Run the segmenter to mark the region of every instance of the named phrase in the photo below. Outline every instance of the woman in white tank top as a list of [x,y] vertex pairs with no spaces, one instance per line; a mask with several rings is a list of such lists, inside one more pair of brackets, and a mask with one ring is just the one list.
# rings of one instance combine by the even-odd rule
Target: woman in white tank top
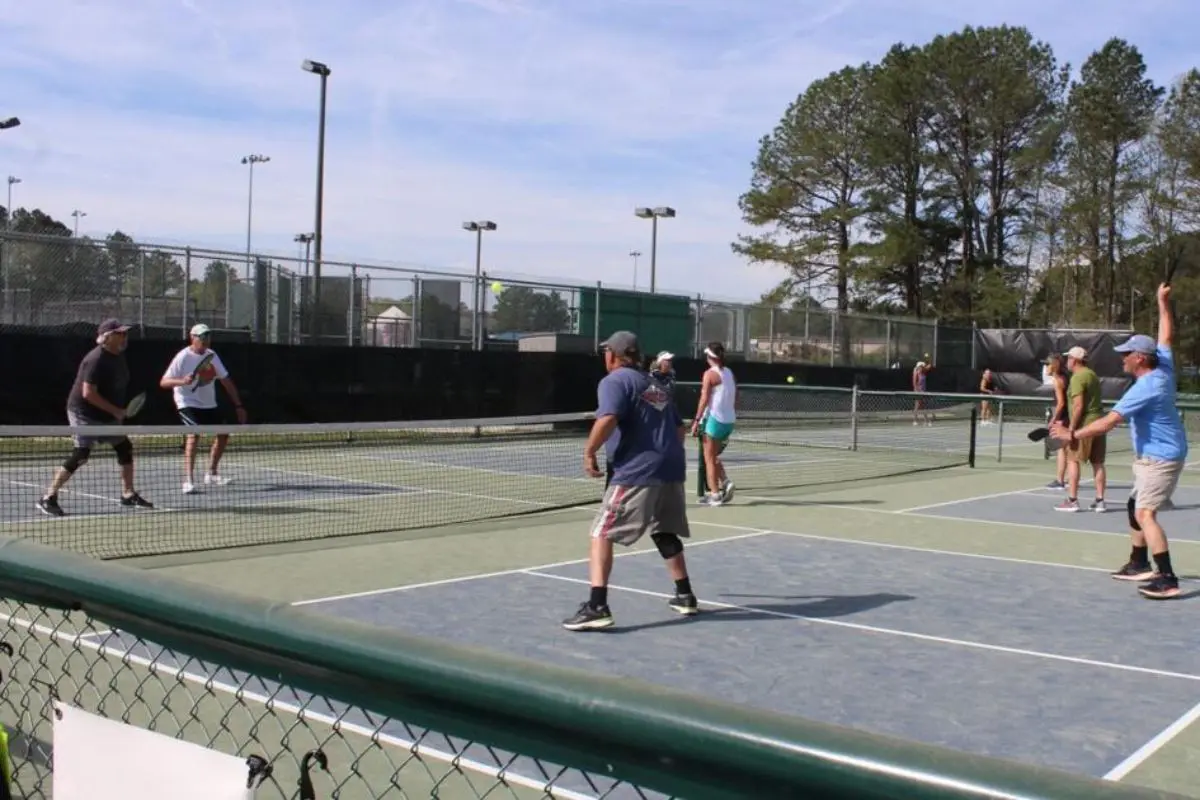
[[727,445],[736,423],[736,383],[732,372],[724,363],[725,350],[720,342],[711,342],[705,350],[705,355],[710,366],[703,375],[700,399],[692,429],[692,436],[699,435],[703,424],[702,445],[709,493],[701,501],[704,505],[719,506],[732,499],[734,486],[728,478],[720,456]]

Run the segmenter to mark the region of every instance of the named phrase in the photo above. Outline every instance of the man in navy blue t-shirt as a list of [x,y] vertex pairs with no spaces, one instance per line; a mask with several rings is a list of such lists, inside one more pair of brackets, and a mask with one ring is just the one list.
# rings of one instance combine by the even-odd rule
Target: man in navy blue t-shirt
[[665,388],[639,368],[639,344],[635,334],[621,330],[608,337],[602,348],[608,375],[599,382],[596,419],[584,450],[584,469],[591,477],[604,477],[597,463],[597,451],[604,444],[611,474],[602,505],[592,526],[589,565],[591,595],[574,616],[562,623],[569,631],[608,628],[615,623],[607,601],[607,588],[612,566],[614,542],[629,547],[648,533],[665,560],[676,590],[668,605],[680,614],[695,614],[699,605],[690,585],[681,539],[691,535],[687,517],[685,435],[684,423]]

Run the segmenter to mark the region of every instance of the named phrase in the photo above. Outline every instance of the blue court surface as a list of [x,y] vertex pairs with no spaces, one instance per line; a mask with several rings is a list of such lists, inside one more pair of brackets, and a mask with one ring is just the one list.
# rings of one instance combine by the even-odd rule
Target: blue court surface
[[[1080,512],[1063,512],[1053,509],[1066,498],[1066,491],[1044,488],[1007,492],[906,509],[910,513],[980,522],[995,522],[1067,529],[1092,534],[1128,535],[1129,527],[1126,503],[1130,493],[1129,482],[1109,481],[1105,494],[1107,512],[1097,513],[1087,510],[1096,495],[1092,484],[1081,484],[1078,494]],[[1200,487],[1179,486],[1173,494],[1173,508],[1161,511],[1158,517],[1169,539],[1200,541]]]
[[[593,633],[567,633],[559,624],[588,596],[587,564],[573,562],[300,603],[311,611],[606,675],[631,677],[727,701],[963,750],[1102,777],[1200,701],[1200,670],[1194,648],[1162,647],[1163,630],[1192,635],[1195,602],[1154,603],[1154,623],[1148,624],[1148,602],[1100,570],[758,532],[704,543],[688,550],[690,572],[703,609],[695,618],[679,618],[665,604],[673,588],[654,550],[617,559],[609,595],[618,627]],[[117,649],[133,645],[120,634],[100,634],[92,640]],[[517,762],[513,769],[528,774],[534,767]],[[154,658],[144,647],[133,654]]]

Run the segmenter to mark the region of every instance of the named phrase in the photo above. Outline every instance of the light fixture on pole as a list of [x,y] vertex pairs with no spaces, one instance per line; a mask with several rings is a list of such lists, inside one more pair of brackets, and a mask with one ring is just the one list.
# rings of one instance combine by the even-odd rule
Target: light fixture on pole
[[[246,272],[242,280],[252,280],[252,250],[251,246],[254,166],[258,163],[265,163],[270,161],[270,157],[259,154],[252,154],[241,158],[241,164],[249,166],[248,199],[247,217]],[[225,327],[230,327],[231,321],[232,279],[227,272],[225,284]]]
[[629,254],[633,261],[633,287],[635,291],[637,289],[638,273],[638,260],[642,255],[641,251],[633,250],[629,252]]
[[470,221],[462,223],[463,229],[476,234],[475,278],[473,282],[472,349],[482,349],[482,327],[480,323],[483,311],[482,306],[482,271],[481,267],[482,239],[484,231],[494,231],[498,228],[495,222],[485,220],[481,221]]
[[79,223],[81,218],[87,216],[87,213],[76,209],[71,214],[75,221],[74,224],[74,238],[78,239],[79,233]]
[[304,245],[304,275],[307,279],[309,272],[310,246],[314,239],[314,233],[301,233],[294,236],[294,241]]
[[320,88],[315,218],[313,236],[314,249],[312,267],[312,301],[310,305],[310,314],[309,335],[314,336],[318,334],[315,329],[320,299],[320,291],[323,245],[323,195],[327,84],[328,78],[331,73],[329,66],[323,63],[306,59],[302,64],[302,70],[320,77]]
[[635,215],[641,218],[651,219],[652,225],[651,259],[650,274],[650,292],[654,293],[656,289],[656,264],[657,242],[657,222],[659,218],[674,218],[676,214],[675,208],[663,206],[654,208],[640,207],[635,209]]

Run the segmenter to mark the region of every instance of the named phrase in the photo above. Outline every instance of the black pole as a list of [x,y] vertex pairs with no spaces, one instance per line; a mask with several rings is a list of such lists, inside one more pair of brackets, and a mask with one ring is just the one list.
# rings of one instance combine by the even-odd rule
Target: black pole
[[316,201],[315,219],[312,298],[312,310],[313,322],[310,328],[310,336],[319,335],[319,318],[322,254],[323,185],[327,83],[328,71],[324,69],[320,76],[320,98]]

